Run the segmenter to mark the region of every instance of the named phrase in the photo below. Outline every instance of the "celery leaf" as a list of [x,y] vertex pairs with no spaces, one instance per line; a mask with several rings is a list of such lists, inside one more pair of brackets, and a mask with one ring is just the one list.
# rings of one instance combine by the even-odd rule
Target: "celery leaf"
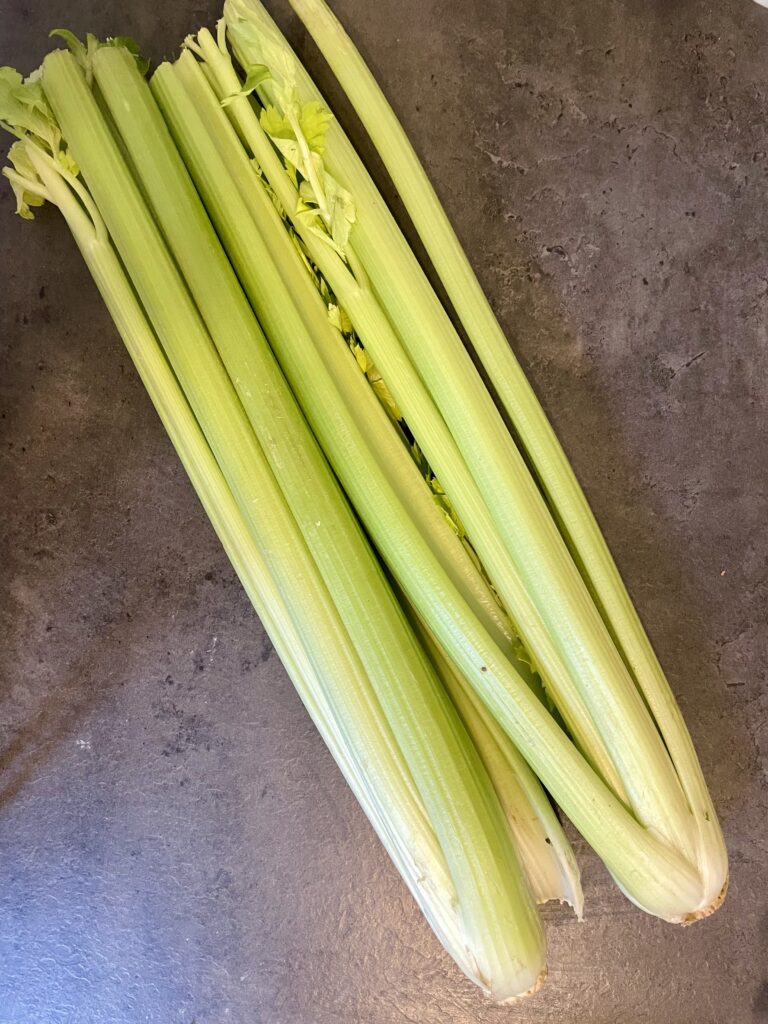
[[8,159],[14,170],[6,167],[3,172],[8,179],[16,199],[16,213],[24,219],[30,220],[35,218],[31,208],[43,206],[45,199],[29,187],[35,185],[39,179],[36,171],[27,154],[27,146],[31,144],[24,141],[17,141],[11,147],[8,153]]
[[118,36],[114,37],[108,37],[103,45],[125,48],[133,57],[141,75],[145,76],[149,70],[150,62],[147,58],[142,57],[138,44],[132,37],[124,36]]
[[20,74],[10,67],[1,67],[0,72],[0,123],[10,132],[20,138],[26,135],[33,135],[46,144],[53,154],[57,151],[60,140],[60,131],[44,98],[39,81],[35,78],[23,80]]
[[49,37],[57,37],[62,39],[65,43],[68,49],[77,59],[81,66],[84,66],[87,58],[87,51],[86,47],[83,43],[74,33],[67,29],[54,29],[49,32]]
[[247,97],[265,81],[269,79],[271,75],[269,68],[262,64],[254,64],[249,67],[242,87],[239,91],[224,98],[221,102],[221,107],[226,107],[236,99],[242,97]]
[[329,125],[334,116],[318,101],[314,100],[306,103],[302,106],[299,120],[301,131],[310,150],[322,155],[325,147],[325,139]]

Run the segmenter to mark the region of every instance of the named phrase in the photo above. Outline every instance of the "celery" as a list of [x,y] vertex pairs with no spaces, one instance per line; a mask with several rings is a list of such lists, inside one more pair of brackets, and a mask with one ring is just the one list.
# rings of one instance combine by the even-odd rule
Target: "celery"
[[[313,659],[331,658],[351,640],[364,679],[335,689],[334,697],[348,718],[384,714],[406,761],[445,856],[456,892],[466,952],[457,950],[457,960],[474,964],[473,977],[501,999],[535,987],[543,966],[540,928],[495,795],[456,713],[446,699],[347,508],[297,411],[289,412],[288,391],[278,374],[268,370],[269,349],[244,322],[245,308],[225,259],[143,82],[125,53],[104,49],[93,55],[93,71],[155,212],[218,345],[218,354],[188,294],[73,58],[61,53],[49,55],[43,67],[43,86],[167,354],[246,518],[261,537],[267,561],[293,617],[303,623],[301,607],[316,606],[320,615],[337,606],[339,624],[303,637]],[[259,400],[249,401],[248,389],[261,384],[253,371],[268,373],[261,399],[287,433],[281,437],[263,416]],[[344,531],[348,564],[333,554],[336,528]],[[241,399],[248,400],[248,418],[219,359],[220,354],[236,377]],[[290,571],[304,551],[309,565],[299,574]],[[312,519],[312,508],[322,507],[330,520]],[[313,582],[318,569],[313,558],[323,563],[324,577]],[[220,315],[233,302],[231,324]],[[299,538],[288,527],[297,517]],[[274,474],[279,473],[289,510]],[[371,771],[380,771],[370,750]],[[260,447],[250,425],[259,426]],[[196,247],[181,258],[186,242]],[[360,750],[367,768],[369,752]]]
[[[46,200],[59,206],[215,530],[324,740],[437,936],[467,976],[499,1000],[536,990],[544,975],[544,945],[533,900],[565,899],[581,917],[582,893],[572,852],[537,775],[599,855],[629,899],[665,920],[688,922],[711,913],[726,893],[727,860],[720,830],[691,741],[664,675],[572,470],[503,334],[411,145],[359,54],[323,0],[290,0],[333,69],[383,159],[495,392],[497,408],[440,301],[358,156],[259,0],[227,0],[216,37],[202,29],[175,65],[161,65],[150,83],[132,40],[63,37],[72,53],[55,52],[30,81],[0,68],[0,124],[17,136],[7,175],[24,218]],[[538,692],[540,676],[557,711],[551,714]],[[241,81],[226,46],[228,41],[245,71]]]

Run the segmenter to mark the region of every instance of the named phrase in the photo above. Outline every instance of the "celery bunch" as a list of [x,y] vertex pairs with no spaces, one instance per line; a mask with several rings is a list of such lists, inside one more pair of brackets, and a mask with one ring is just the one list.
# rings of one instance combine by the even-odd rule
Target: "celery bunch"
[[323,0],[291,0],[368,130],[498,398],[498,409],[436,294],[349,140],[259,0],[226,0],[222,22],[187,39],[179,60],[160,65],[147,83],[135,43],[125,39],[81,41],[61,31],[69,51],[54,51],[30,79],[0,68],[0,123],[16,136],[5,171],[26,219],[46,200],[60,208],[199,497],[310,714],[390,856],[444,946],[471,979],[499,1001],[534,991],[545,974],[544,938],[534,904],[554,898],[569,902],[580,917],[583,899],[575,860],[542,783],[603,860],[626,896],[649,912],[675,923],[703,918],[723,900],[728,864],[717,818],[680,712],[580,487],[484,296],[417,157],[368,69]]

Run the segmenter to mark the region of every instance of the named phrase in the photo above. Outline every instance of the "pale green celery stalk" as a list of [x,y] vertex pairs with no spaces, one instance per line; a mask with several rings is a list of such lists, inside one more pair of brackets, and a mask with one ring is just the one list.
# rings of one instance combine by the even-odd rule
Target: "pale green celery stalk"
[[536,900],[539,904],[554,900],[568,902],[580,920],[583,915],[583,897],[578,866],[572,850],[552,805],[529,766],[472,689],[460,675],[429,629],[412,606],[406,604],[407,613],[443,684],[457,708],[489,774],[513,834]]
[[[574,682],[573,675],[538,609],[525,589],[515,565],[496,530],[488,509],[454,440],[371,291],[361,286],[337,254],[299,219],[292,217],[294,227],[354,323],[358,334],[372,356],[412,429],[417,421],[421,429],[417,439],[469,533],[474,546],[500,594],[518,633],[523,636],[553,700],[558,704],[572,734],[593,765],[624,801],[629,800],[611,753],[598,732],[593,717]],[[298,195],[272,145],[264,133],[247,98],[232,98],[226,108],[289,216],[297,209]],[[196,47],[217,78],[221,95],[234,97],[241,86],[229,59],[206,30],[201,30]],[[239,183],[244,193],[253,191],[251,183]],[[408,410],[419,410],[413,417]]]
[[[643,827],[602,782],[518,674],[453,585],[403,505],[399,495],[380,470],[353,415],[349,412],[320,353],[282,337],[278,357],[304,410],[346,490],[386,562],[429,627],[569,817],[596,850],[630,898],[649,911],[670,920],[688,919],[701,902],[701,883],[695,868],[651,831]],[[213,155],[201,134],[196,106],[175,88],[179,67],[162,66],[152,80],[165,116],[183,149],[185,157],[247,290],[271,238],[258,244],[249,228],[247,208],[229,209],[234,185],[225,164]],[[216,176],[205,174],[208,159],[216,164]],[[234,247],[229,240],[239,235],[242,241]]]
[[439,675],[456,706],[489,774],[514,837],[537,903],[544,903],[555,900],[568,903],[574,910],[578,918],[582,920],[584,900],[579,871],[573,852],[552,805],[534,773],[473,691],[459,675],[452,662],[435,642],[428,649]]
[[[125,49],[106,47],[93,54],[94,75],[158,221],[211,334],[268,461],[357,652],[417,788],[442,849],[457,893],[468,958],[476,963],[475,978],[499,999],[525,994],[537,985],[544,969],[542,929],[494,791],[458,715],[440,686],[290,391],[224,253],[148,87]],[[269,336],[300,335],[304,325],[276,272],[271,281],[262,265],[263,291],[259,312]]]
[[384,163],[453,306],[526,453],[566,541],[607,626],[644,697],[663,736],[699,830],[701,869],[711,873],[713,885],[722,884],[727,873],[726,854],[714,808],[688,730],[651,644],[585,496],[552,427],[507,340],[416,153],[382,91],[348,35],[323,0],[289,0],[323,54],[354,107]]
[[[325,695],[334,683],[321,680],[265,561],[148,322],[108,238],[104,224],[86,189],[43,154],[34,142],[23,143],[43,185],[38,195],[59,206],[154,406],[198,496],[254,608],[320,734],[390,856],[444,946],[461,952],[461,925],[456,913],[456,896],[439,846],[420,808],[401,810],[396,791],[387,785],[379,793],[348,748],[337,718]],[[414,821],[423,823],[417,858],[403,841]],[[462,969],[471,974],[472,967],[467,960]],[[393,772],[404,770],[393,764]]]
[[[622,771],[622,750],[641,742],[638,760],[646,770],[622,776],[635,806],[639,799],[649,821],[699,865],[710,908],[720,902],[728,870],[721,835],[688,737],[666,683],[663,695],[649,702],[658,713],[675,757],[674,768],[628,673],[562,544],[554,523],[542,511],[543,506],[535,486],[438,301],[363,166],[341,130],[332,123],[327,136],[325,159],[332,174],[353,193],[358,216],[353,235],[355,249],[425,380],[437,400],[472,467],[500,527],[527,571],[528,584],[535,588],[536,574],[529,571],[539,558],[554,556],[562,578],[555,595],[546,589],[545,604],[553,614],[550,620],[554,631],[578,621],[572,640],[577,648],[586,641],[588,685],[585,692],[607,742],[615,738],[612,750]],[[301,100],[320,99],[318,92],[257,0],[227,0],[225,11],[230,35],[241,62],[265,61],[264,52],[278,53],[280,72],[293,74]],[[514,528],[519,506],[512,511],[503,493],[519,485],[533,519],[528,521],[544,546],[515,543]],[[266,81],[259,90],[268,101],[276,101],[280,89]],[[253,31],[241,32],[240,17],[264,36],[267,44],[255,42]],[[473,459],[471,453],[484,435],[487,459]],[[562,610],[571,607],[562,620],[551,597],[565,597]],[[616,718],[605,713],[612,700]],[[604,666],[589,677],[601,660]]]
[[[153,78],[153,86],[175,131],[204,198],[208,201],[221,236],[233,257],[262,322],[269,323],[274,317],[269,305],[285,306],[296,295],[314,339],[302,343],[322,350],[334,368],[335,384],[344,390],[344,402],[353,408],[375,458],[389,480],[415,512],[423,534],[431,541],[434,534],[445,535],[450,560],[464,557],[477,575],[461,544],[445,522],[410,457],[395,436],[392,425],[358,369],[338,331],[330,324],[325,306],[275,208],[191,54],[185,54],[173,70],[162,65]],[[550,862],[554,852],[545,839],[553,814],[539,784],[525,766],[527,785],[508,786],[506,811],[521,820],[536,822],[541,816],[546,824],[526,830],[525,865],[529,877],[535,874],[537,864]],[[567,877],[560,888],[550,888],[546,897],[571,901],[581,912],[577,878]],[[227,172],[234,178],[239,172],[251,201],[246,208],[233,183],[226,180]],[[246,228],[249,213],[259,220],[270,241],[268,251],[259,233]],[[172,83],[175,70],[188,94],[187,107]],[[493,619],[491,625],[503,645],[508,639]],[[309,374],[308,387],[322,387],[315,372]],[[204,127],[210,138],[209,146],[200,143],[200,131]],[[284,351],[287,343],[273,340],[278,351]],[[302,332],[300,327],[292,335],[295,344]],[[466,575],[458,571],[459,589]],[[414,486],[404,486],[404,481],[413,479]],[[507,771],[515,770],[511,759]],[[516,762],[525,765],[518,753]],[[481,615],[485,607],[478,602]],[[194,125],[196,115],[201,124]]]

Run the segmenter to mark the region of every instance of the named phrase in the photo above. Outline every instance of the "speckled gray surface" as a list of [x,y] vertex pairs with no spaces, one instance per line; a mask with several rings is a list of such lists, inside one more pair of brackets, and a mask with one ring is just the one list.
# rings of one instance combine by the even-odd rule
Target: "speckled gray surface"
[[[680,697],[722,817],[732,860],[731,895],[713,919],[683,931],[648,918],[625,902],[584,844],[576,841],[587,894],[587,919],[579,926],[564,910],[547,909],[550,977],[543,991],[522,1006],[491,1006],[456,972],[423,923],[316,735],[213,537],[56,213],[30,226],[14,218],[7,189],[0,198],[3,547],[0,655],[0,1024],[470,1024],[750,1024],[768,1019],[766,596],[768,197],[768,13],[750,3],[489,0],[338,0],[336,5],[402,116],[576,465]],[[2,0],[0,59],[29,70],[40,60],[50,26],[136,35],[156,59],[217,12],[215,3],[184,0],[174,5]],[[281,3],[278,14],[324,83],[328,76]]]

